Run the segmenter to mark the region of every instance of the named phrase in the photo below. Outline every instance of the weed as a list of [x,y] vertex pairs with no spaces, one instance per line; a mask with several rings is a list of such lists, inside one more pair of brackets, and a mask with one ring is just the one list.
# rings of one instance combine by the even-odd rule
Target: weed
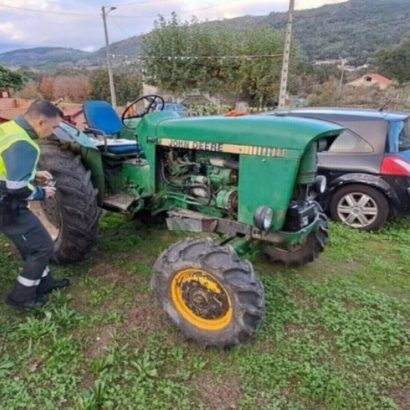
[[[315,408],[330,409],[399,409],[399,392],[405,392],[410,382],[410,337],[409,328],[410,306],[410,219],[394,220],[380,233],[364,233],[350,230],[340,225],[331,223],[331,242],[318,260],[297,270],[271,264],[255,253],[251,258],[264,284],[267,310],[266,319],[260,331],[249,344],[226,351],[211,349],[203,350],[192,343],[184,342],[178,330],[158,316],[149,283],[152,266],[159,252],[184,235],[128,221],[120,215],[107,213],[101,221],[102,237],[91,259],[74,267],[54,269],[56,276],[71,275],[73,284],[69,292],[55,292],[48,304],[37,313],[24,316],[0,305],[0,409],[149,409],[199,409],[218,408],[299,410]],[[18,262],[6,241],[0,239],[0,279],[4,286],[0,290],[2,298],[17,276]]]

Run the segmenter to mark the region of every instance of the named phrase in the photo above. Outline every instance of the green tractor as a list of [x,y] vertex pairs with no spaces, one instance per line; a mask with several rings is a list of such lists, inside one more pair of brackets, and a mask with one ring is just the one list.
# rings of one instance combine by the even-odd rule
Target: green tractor
[[258,116],[229,117],[225,116],[181,118],[174,112],[161,111],[163,100],[157,96],[146,96],[136,100],[127,107],[121,119],[108,102],[88,101],[84,103],[84,113],[89,129],[82,131],[67,123],[62,123],[52,138],[43,142],[40,168],[48,170],[55,176],[58,189],[57,198],[35,206],[35,210],[55,240],[55,256],[58,263],[76,262],[87,256],[97,239],[99,217],[102,209],[126,213],[131,217],[147,219],[165,216],[168,229],[191,232],[208,232],[213,237],[186,239],[173,244],[160,255],[154,265],[151,285],[158,302],[186,337],[204,346],[228,347],[247,341],[261,325],[265,312],[263,287],[250,262],[241,258],[251,249],[259,247],[272,260],[291,265],[302,265],[315,259],[324,248],[328,238],[327,219],[314,198],[316,192],[324,189],[326,181],[316,175],[317,151],[326,149],[342,130],[339,126],[323,122],[297,118]]

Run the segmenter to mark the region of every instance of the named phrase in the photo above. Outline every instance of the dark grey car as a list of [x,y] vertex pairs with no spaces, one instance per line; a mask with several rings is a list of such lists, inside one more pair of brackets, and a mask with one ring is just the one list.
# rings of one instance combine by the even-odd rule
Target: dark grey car
[[286,115],[323,120],[340,124],[347,129],[337,137],[328,150],[319,153],[319,173],[326,176],[328,184],[326,191],[319,200],[334,220],[338,220],[353,228],[364,230],[378,230],[390,215],[410,214],[410,127],[409,114],[374,110],[327,108],[306,108],[286,111],[275,111],[268,115]]

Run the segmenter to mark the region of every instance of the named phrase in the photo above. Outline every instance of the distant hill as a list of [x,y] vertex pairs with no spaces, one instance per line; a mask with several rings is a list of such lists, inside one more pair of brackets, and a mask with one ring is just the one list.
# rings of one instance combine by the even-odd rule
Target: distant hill
[[[299,47],[300,51],[310,61],[340,58],[349,58],[352,62],[363,63],[377,50],[381,48],[388,48],[399,43],[402,38],[410,31],[410,0],[351,0],[344,3],[323,6],[315,9],[296,11],[294,15],[294,38]],[[254,26],[271,26],[277,29],[284,30],[287,22],[287,13],[278,13],[274,12],[266,16],[247,16],[204,24],[222,24],[240,30]]]
[[77,63],[77,62],[88,58],[89,53],[80,50],[58,47],[37,47],[39,48],[24,49],[20,49],[0,54],[0,64],[11,67],[50,68],[63,64]]
[[[410,0],[351,0],[347,3],[324,6],[317,9],[296,12],[294,25],[295,37],[309,60],[328,59],[343,57],[354,60],[358,63],[364,63],[377,50],[381,48],[388,48],[399,43],[402,38],[410,31]],[[266,18],[276,27],[280,27],[281,23],[276,15],[272,14]]]
[[[128,60],[132,60],[136,58],[140,53],[144,35],[140,35],[138,36],[134,36],[124,40],[110,44],[110,48],[111,54],[114,56],[113,63],[120,62]],[[88,58],[93,64],[100,63],[104,63],[106,58],[106,52],[105,47],[95,52],[89,54]]]
[[[324,6],[316,9],[296,11],[294,23],[294,38],[299,47],[300,53],[310,61],[340,58],[347,58],[354,63],[361,64],[368,61],[374,52],[381,48],[388,48],[399,43],[402,38],[410,31],[410,0],[351,0],[345,3]],[[99,66],[105,63],[105,47],[95,52],[86,52],[72,49],[43,47],[23,50],[18,50],[0,54],[0,64],[13,67],[30,67],[40,69],[45,69],[63,66]],[[247,16],[204,23],[212,26],[223,25],[239,30],[257,26],[269,26],[284,30],[287,18],[287,13],[278,13],[274,12],[266,16]],[[140,52],[143,39],[143,35],[139,35],[111,44],[111,51],[114,56],[113,64],[122,64],[126,61],[133,62]]]

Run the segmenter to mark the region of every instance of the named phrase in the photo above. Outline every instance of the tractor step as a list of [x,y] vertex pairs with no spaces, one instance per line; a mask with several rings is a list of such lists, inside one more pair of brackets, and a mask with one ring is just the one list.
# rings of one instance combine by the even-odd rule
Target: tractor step
[[137,196],[129,194],[117,194],[113,195],[109,195],[104,197],[103,203],[103,207],[115,210],[126,211],[130,208],[129,207],[139,198]]

